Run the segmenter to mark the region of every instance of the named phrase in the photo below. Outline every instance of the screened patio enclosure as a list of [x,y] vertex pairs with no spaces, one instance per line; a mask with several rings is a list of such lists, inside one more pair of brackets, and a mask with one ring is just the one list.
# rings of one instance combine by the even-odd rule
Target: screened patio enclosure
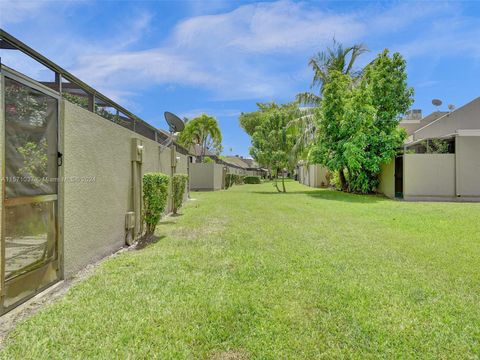
[[[189,173],[188,150],[172,140],[170,134],[151,125],[0,28],[0,167],[1,171],[0,214],[0,316],[62,279],[72,276],[83,268],[117,251],[142,235],[142,211],[141,178],[146,172],[160,172],[166,174]],[[170,187],[167,213],[172,209],[172,196]]]
[[59,239],[59,191],[58,170],[61,165],[61,154],[59,150],[59,96],[48,89],[33,83],[2,66],[1,81],[1,122],[3,150],[2,169],[2,220],[1,243],[1,300],[0,315],[61,278],[59,256],[60,252]]

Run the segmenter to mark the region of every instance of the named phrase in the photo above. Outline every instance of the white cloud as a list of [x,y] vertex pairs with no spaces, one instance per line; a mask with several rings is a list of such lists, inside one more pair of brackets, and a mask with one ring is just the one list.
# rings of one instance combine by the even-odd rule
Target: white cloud
[[52,3],[50,2],[41,0],[31,1],[9,0],[0,0],[0,26],[3,27],[9,24],[13,23],[17,23],[35,18],[40,11],[48,7]]
[[[464,55],[480,57],[480,29],[474,20],[466,21],[460,10],[461,6],[435,3],[414,3],[376,6],[370,5],[362,9],[343,12],[328,10],[325,4],[285,1],[241,5],[233,10],[217,13],[226,6],[223,1],[213,5],[217,14],[193,16],[178,23],[167,36],[154,47],[139,50],[134,48],[145,34],[160,30],[153,21],[153,14],[140,10],[119,22],[122,28],[113,26],[116,36],[100,37],[93,43],[69,28],[66,19],[63,28],[51,28],[55,33],[55,42],[47,43],[39,41],[44,47],[38,49],[88,83],[110,96],[114,94],[120,98],[149,87],[161,85],[166,87],[180,85],[192,86],[207,90],[213,99],[232,100],[245,99],[292,98],[300,84],[308,83],[310,74],[306,64],[309,57],[330,43],[333,36],[341,42],[348,44],[376,39],[417,28],[422,30],[411,35],[411,41],[387,46],[400,51],[411,57],[432,54],[443,54],[449,51],[462,51]],[[49,2],[16,2],[8,1],[10,21],[23,21],[43,12]],[[112,28],[107,28],[104,34],[112,34]],[[430,21],[435,27],[429,31]],[[13,15],[22,12],[22,17]]]
[[468,57],[480,59],[480,26],[478,19],[474,19],[459,15],[451,14],[447,17],[431,21],[429,29],[412,40],[402,43],[396,46],[396,50],[401,52],[407,59],[422,56],[427,56],[432,61],[441,57]]
[[212,82],[216,79],[207,74],[202,73],[195,63],[181,56],[162,49],[130,52],[101,53],[81,56],[79,60],[78,67],[74,72],[80,78],[84,79],[88,82],[106,85],[130,85],[134,88],[148,87],[152,83],[186,83],[192,85],[206,85],[210,82]]
[[240,99],[274,97],[292,91],[292,76],[297,77],[297,69],[292,73],[275,71],[279,64],[275,56],[300,56],[303,52],[305,60],[312,50],[331,40],[333,36],[342,41],[350,41],[364,32],[365,26],[355,19],[353,15],[339,15],[312,9],[309,5],[285,1],[245,5],[228,12],[215,15],[203,15],[190,18],[179,23],[161,47],[140,51],[112,50],[79,56],[74,71],[78,76],[98,86],[127,85],[135,87],[144,87],[150,84],[167,84],[174,83],[201,87],[210,90],[215,99]]
[[236,51],[251,53],[290,52],[294,50],[310,50],[313,46],[317,46],[326,41],[330,41],[334,34],[340,41],[349,41],[365,32],[365,25],[361,23],[351,14],[339,15],[314,9],[302,3],[295,3],[288,1],[281,1],[270,3],[260,3],[241,6],[234,10],[225,14],[200,16],[189,19],[181,23],[176,27],[172,41],[177,47],[196,48],[215,46]]

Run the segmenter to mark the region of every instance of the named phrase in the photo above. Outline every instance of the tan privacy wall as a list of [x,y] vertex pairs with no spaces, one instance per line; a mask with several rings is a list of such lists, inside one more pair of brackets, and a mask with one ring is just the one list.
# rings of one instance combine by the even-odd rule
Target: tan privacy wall
[[456,169],[457,195],[461,197],[464,200],[479,200],[480,196],[480,136],[456,136]]
[[327,169],[320,165],[314,164],[316,165],[303,165],[299,166],[299,179],[298,177],[299,182],[305,185],[312,187],[325,187],[329,185],[326,175],[327,175]]
[[208,191],[219,190],[222,188],[223,180],[223,166],[212,162],[210,163],[194,163],[190,164],[190,190],[198,191],[201,190]]
[[[144,150],[142,172],[162,172],[171,176],[171,159],[170,148],[163,149],[155,142],[130,131],[66,101],[63,101],[64,105],[63,125],[64,129],[64,161],[63,170],[66,181],[64,185],[64,255],[65,275],[68,276],[91,262],[99,259],[121,248],[125,243],[125,213],[131,210],[132,179],[131,144],[133,137],[143,140]],[[179,168],[186,165],[186,157],[184,157]],[[87,180],[94,177],[94,181]],[[88,181],[82,181],[83,177]]]
[[393,160],[389,163],[381,166],[381,172],[379,178],[379,183],[378,192],[390,198],[395,198],[395,161]]
[[404,157],[404,200],[452,200],[455,196],[455,154],[406,154]]
[[223,170],[224,166],[219,164],[216,164],[215,162],[213,169],[214,169],[214,173],[213,177],[214,185],[213,190],[221,190],[223,185],[223,180],[224,174]]

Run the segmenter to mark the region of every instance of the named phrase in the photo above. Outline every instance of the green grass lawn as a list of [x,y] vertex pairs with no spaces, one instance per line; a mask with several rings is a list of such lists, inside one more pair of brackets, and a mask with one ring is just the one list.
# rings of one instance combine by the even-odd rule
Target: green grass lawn
[[197,200],[189,202],[182,211],[185,215],[167,219],[158,228],[159,242],[139,251],[124,253],[102,264],[91,278],[70,290],[67,296],[21,324],[11,335],[0,357],[8,359],[73,358],[249,359],[380,358],[464,359],[480,357],[480,204],[397,202],[374,196],[361,196],[308,188],[289,181],[286,194],[278,194],[271,184],[235,186],[227,191],[191,194]]

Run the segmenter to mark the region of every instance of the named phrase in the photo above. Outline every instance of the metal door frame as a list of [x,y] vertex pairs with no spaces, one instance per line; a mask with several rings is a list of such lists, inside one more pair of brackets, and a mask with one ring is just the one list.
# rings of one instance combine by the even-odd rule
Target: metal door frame
[[[61,95],[57,92],[22,74],[5,66],[0,64],[0,127],[1,131],[0,136],[3,141],[2,152],[2,167],[1,171],[2,181],[1,189],[2,195],[0,198],[1,214],[0,245],[0,316],[14,308],[64,278],[63,225],[63,180],[63,166],[58,166],[57,173],[58,178],[57,187],[56,210],[56,225],[55,223],[56,236],[57,258],[33,270],[6,281],[5,276],[5,204],[6,186],[5,181],[6,171],[5,154],[6,150],[5,127],[5,78],[10,79],[54,98],[57,100],[57,151],[63,153],[63,108]],[[50,266],[57,267],[56,278],[45,285],[37,289],[9,306],[4,306],[7,287],[17,285],[28,275],[35,276]],[[42,195],[38,198],[44,198],[52,195]]]

